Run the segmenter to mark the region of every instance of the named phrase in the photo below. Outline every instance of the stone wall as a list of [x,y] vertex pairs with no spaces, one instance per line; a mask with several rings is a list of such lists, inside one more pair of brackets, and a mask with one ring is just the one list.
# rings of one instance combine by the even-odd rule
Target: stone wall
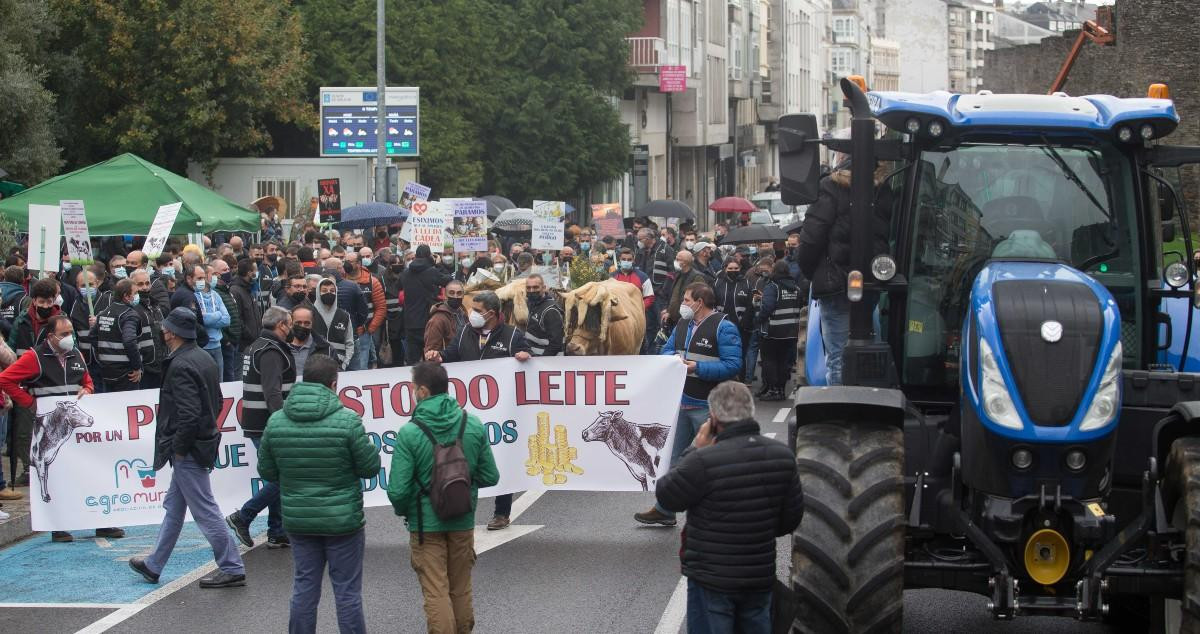
[[[1178,130],[1163,141],[1175,145],[1200,145],[1200,4],[1195,0],[1117,0],[1114,9],[1116,43],[1110,46],[1099,46],[1087,41],[1062,90],[1070,95],[1109,94],[1120,97],[1143,97],[1151,83],[1167,83],[1181,121]],[[1061,37],[1046,38],[1041,43],[988,52],[984,70],[984,87],[998,93],[1046,93],[1073,44],[1077,32],[1071,32]],[[1200,213],[1200,170],[1191,167],[1185,175],[1185,189],[1193,219]]]

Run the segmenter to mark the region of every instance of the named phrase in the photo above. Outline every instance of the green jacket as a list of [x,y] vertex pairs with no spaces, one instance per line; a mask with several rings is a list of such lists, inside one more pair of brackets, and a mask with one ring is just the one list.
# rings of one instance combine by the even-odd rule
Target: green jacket
[[[418,486],[414,481],[414,467],[422,486],[428,488],[433,466],[433,446],[417,424],[404,424],[398,431],[388,479],[388,495],[397,515],[406,517],[410,532],[418,532],[417,517],[417,504],[422,505],[421,517],[425,533],[473,530],[479,488],[493,486],[499,481],[499,475],[484,426],[475,415],[469,415],[463,438],[463,452],[470,467],[472,483],[472,512],[450,521],[440,520],[434,511],[429,496],[419,494]],[[450,443],[456,437],[461,422],[462,410],[454,399],[444,393],[424,399],[417,406],[412,418],[422,421],[429,428],[440,443]]]
[[337,395],[330,389],[317,383],[299,382],[292,389],[281,410],[272,413],[261,441],[258,456],[258,470],[263,479],[280,484],[284,529],[289,533],[316,535],[343,535],[359,531],[365,524],[361,478],[379,476],[380,462],[378,450],[366,433],[360,417],[342,405]]
[[224,340],[236,345],[240,340],[243,325],[242,324],[241,313],[234,298],[231,293],[229,287],[223,284],[217,284],[214,289],[222,300],[227,309],[230,314],[230,325],[223,329]]

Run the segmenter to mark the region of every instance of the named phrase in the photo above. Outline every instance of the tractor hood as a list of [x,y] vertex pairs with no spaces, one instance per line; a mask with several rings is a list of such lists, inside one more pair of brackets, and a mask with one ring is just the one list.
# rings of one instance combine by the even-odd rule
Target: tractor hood
[[960,367],[965,403],[974,409],[981,422],[997,434],[1033,442],[1079,442],[1112,433],[1120,406],[1120,318],[1118,307],[1108,290],[1091,278],[1060,262],[1002,261],[989,262],[976,278],[970,294],[970,318],[964,322],[964,356]]

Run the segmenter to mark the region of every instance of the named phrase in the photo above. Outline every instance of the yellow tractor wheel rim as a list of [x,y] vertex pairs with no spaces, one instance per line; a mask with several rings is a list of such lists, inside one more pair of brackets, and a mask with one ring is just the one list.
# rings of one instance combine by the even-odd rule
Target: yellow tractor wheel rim
[[1042,529],[1033,534],[1027,542],[1024,556],[1026,569],[1032,579],[1036,582],[1043,585],[1052,585],[1061,580],[1068,570],[1070,562],[1070,553],[1068,544],[1064,537],[1056,531],[1049,529]]

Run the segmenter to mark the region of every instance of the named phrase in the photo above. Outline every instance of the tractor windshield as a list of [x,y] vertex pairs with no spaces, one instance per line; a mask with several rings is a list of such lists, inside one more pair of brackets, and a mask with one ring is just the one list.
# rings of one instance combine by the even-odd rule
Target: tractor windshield
[[1137,320],[1140,309],[1136,252],[1133,184],[1129,159],[1111,146],[1062,144],[1051,146],[1043,140],[1040,144],[965,144],[949,150],[924,152],[918,165],[916,207],[910,217],[913,240],[909,258],[910,278],[904,348],[904,381],[910,385],[956,385],[960,333],[972,283],[982,267],[991,259],[1059,260],[1091,275],[1111,290],[1121,306],[1126,364],[1139,361]]

